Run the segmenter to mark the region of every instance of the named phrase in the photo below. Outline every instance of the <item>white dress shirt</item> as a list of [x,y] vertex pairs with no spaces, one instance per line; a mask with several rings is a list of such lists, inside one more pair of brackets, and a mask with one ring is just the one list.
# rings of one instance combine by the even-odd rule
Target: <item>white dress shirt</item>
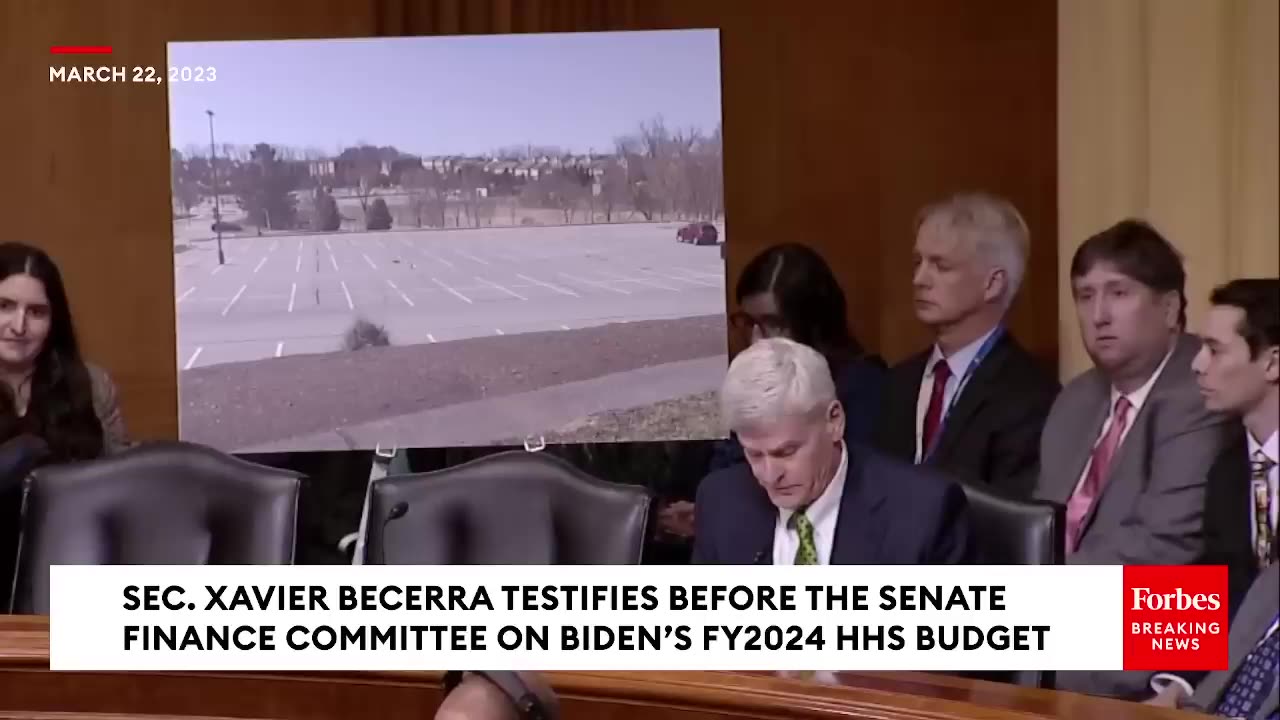
[[[1265,443],[1259,443],[1251,433],[1246,433],[1248,446],[1249,458],[1251,463],[1259,449],[1273,464],[1267,477],[1270,501],[1269,510],[1269,523],[1273,531],[1274,538],[1280,511],[1280,467],[1274,464],[1280,462],[1280,432],[1273,432]],[[1256,509],[1253,499],[1252,490],[1249,492],[1249,507],[1251,548],[1257,542],[1257,526]]]
[[[805,512],[814,529],[814,540],[819,564],[828,565],[830,561],[847,471],[848,453],[842,442],[840,463],[832,479],[821,495],[809,505]],[[773,565],[792,565],[800,545],[798,532],[788,525],[794,512],[786,509],[779,509],[774,535],[773,550]]]
[[[1110,403],[1107,416],[1099,432],[1094,444],[1094,448],[1107,435],[1114,418],[1116,402],[1122,395],[1130,402],[1130,409],[1126,418],[1126,425],[1116,446],[1116,455],[1133,426],[1137,417],[1157,380],[1163,371],[1173,353],[1172,348],[1157,368],[1143,385],[1129,393],[1122,393],[1112,385],[1110,393]],[[1091,456],[1086,462],[1077,483],[1077,490],[1086,479],[1092,463],[1092,451]]]
[[962,390],[960,383],[983,345],[998,328],[993,328],[966,346],[946,357],[936,342],[926,364],[919,388],[917,400],[915,447],[915,463],[921,463],[925,450],[922,446],[924,424],[933,390],[935,377],[934,370],[938,360],[945,359],[951,372],[943,392],[944,419],[947,410],[951,408],[958,391]]

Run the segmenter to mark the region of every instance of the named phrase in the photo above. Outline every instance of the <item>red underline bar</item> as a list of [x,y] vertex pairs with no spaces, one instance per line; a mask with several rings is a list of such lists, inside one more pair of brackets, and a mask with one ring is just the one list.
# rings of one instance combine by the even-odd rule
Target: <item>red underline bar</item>
[[112,54],[112,46],[52,46],[50,49],[51,54]]

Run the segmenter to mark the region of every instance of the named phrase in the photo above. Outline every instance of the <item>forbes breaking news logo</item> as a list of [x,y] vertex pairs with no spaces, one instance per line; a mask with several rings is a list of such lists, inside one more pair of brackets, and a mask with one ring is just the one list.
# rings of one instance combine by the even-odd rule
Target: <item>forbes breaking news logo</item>
[[1124,669],[1146,671],[1213,670],[1227,669],[1228,659],[1227,569],[1223,566],[1125,566],[1124,571]]

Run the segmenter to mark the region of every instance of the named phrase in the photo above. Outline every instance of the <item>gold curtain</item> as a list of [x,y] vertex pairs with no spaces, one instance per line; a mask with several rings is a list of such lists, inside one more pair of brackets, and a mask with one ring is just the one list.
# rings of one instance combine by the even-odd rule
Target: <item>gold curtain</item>
[[1149,220],[1181,250],[1188,266],[1189,323],[1194,332],[1213,286],[1236,276],[1277,276],[1280,259],[1278,140],[1280,133],[1280,4],[1273,0],[1060,0],[1058,7],[1060,368],[1067,379],[1090,365],[1080,342],[1070,294],[1069,270],[1072,253],[1086,237],[1124,217],[1135,216]]

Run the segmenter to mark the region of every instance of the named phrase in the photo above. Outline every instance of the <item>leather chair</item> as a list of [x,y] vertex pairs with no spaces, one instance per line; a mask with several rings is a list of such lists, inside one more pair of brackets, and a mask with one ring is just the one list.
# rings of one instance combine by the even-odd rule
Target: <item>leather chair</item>
[[0,444],[0,611],[7,612],[10,606],[10,596],[14,574],[20,525],[22,492],[27,475],[49,456],[49,448],[43,440],[33,435],[19,435]]
[[49,608],[49,567],[56,564],[291,564],[294,556],[301,474],[254,464],[203,446],[175,441],[138,446],[100,460],[42,467],[31,474],[26,483],[12,610],[21,613],[47,613]]
[[[968,501],[981,563],[995,565],[1062,565],[1065,558],[1065,506],[1047,501],[1012,498],[982,486],[962,484]],[[1054,673],[1050,671],[1020,670],[1006,672],[969,675],[1029,687],[1052,688],[1054,684]]]
[[650,521],[651,495],[643,487],[602,481],[555,457],[541,452],[513,451],[483,457],[461,465],[427,473],[390,475],[371,483],[363,561],[370,564],[639,564]]
[[978,485],[962,484],[969,503],[981,563],[997,565],[1044,565],[1063,564],[1065,557],[1065,506],[1045,501],[1013,498]]

